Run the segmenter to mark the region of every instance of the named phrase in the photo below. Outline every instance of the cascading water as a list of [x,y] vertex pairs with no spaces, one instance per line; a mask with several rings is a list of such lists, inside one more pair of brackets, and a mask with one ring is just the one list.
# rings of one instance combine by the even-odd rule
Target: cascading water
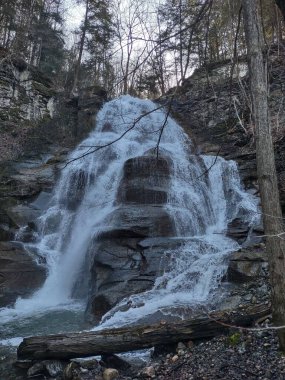
[[[149,100],[136,99],[129,96],[124,96],[106,104],[98,114],[96,128],[72,153],[57,185],[49,208],[38,220],[38,242],[28,244],[27,249],[36,250],[40,256],[45,258],[49,272],[45,285],[28,299],[18,299],[14,307],[0,310],[0,318],[3,326],[8,326],[10,337],[16,334],[17,321],[26,319],[33,321],[36,316],[53,315],[60,310],[76,310],[84,308],[74,296],[74,292],[87,274],[82,274],[89,244],[102,231],[106,231],[110,228],[108,216],[118,208],[117,193],[122,174],[123,165],[130,158],[151,154],[156,146],[161,127],[165,121],[165,113]],[[164,258],[169,257],[167,266],[151,290],[122,301],[117,307],[106,315],[103,322],[104,326],[125,324],[133,322],[160,309],[166,312],[173,306],[198,304],[202,302],[209,302],[225,269],[225,258],[228,253],[237,249],[238,244],[224,235],[228,222],[239,216],[250,223],[257,222],[257,199],[243,190],[235,163],[219,158],[193,155],[191,142],[180,126],[172,119],[168,118],[158,150],[171,161],[171,178],[167,201],[164,207],[173,220],[176,233],[172,238],[181,240],[180,248],[173,251],[169,248],[165,250]],[[125,312],[121,311],[120,306],[130,301],[134,307]],[[87,293],[86,281],[80,290],[81,300]],[[211,167],[215,158],[215,164]]]

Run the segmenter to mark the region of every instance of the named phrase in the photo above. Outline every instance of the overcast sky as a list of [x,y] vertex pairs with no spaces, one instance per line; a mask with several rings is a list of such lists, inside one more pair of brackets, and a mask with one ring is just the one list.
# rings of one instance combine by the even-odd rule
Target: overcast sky
[[77,5],[75,1],[76,0],[67,0],[65,1],[66,5],[66,26],[68,30],[69,31],[70,31],[78,27],[79,27],[80,23],[84,16],[84,6],[82,5]]

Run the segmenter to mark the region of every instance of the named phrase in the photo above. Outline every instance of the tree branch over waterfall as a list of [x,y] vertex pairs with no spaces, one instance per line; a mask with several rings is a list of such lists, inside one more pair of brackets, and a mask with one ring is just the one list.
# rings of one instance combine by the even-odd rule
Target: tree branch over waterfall
[[[112,145],[119,141],[125,136],[132,130],[133,130],[140,121],[145,117],[155,112],[164,108],[165,108],[165,105],[161,105],[149,111],[144,113],[135,119],[130,127],[117,138],[103,145],[97,146],[90,146],[86,152],[79,156],[69,160],[65,163],[64,168],[68,165],[73,162],[81,159],[100,150]],[[158,131],[160,131],[157,145],[156,146],[157,151],[159,146],[159,145],[163,131],[167,123],[168,118],[170,114],[172,101],[171,101],[166,114],[162,127],[160,127]],[[173,98],[174,94],[173,96],[172,94],[172,100]]]

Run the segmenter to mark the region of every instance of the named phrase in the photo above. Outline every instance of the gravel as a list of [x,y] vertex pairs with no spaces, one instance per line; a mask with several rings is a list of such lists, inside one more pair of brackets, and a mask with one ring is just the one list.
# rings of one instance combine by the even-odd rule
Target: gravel
[[278,349],[278,341],[276,333],[269,330],[261,331],[252,331],[240,332],[236,330],[227,336],[223,336],[217,337],[211,340],[198,343],[187,348],[160,358],[151,364],[155,369],[155,379],[166,380],[211,380],[215,379],[234,380],[238,380],[242,379],[253,380],[259,379],[266,380],[285,380],[285,357],[281,355]]

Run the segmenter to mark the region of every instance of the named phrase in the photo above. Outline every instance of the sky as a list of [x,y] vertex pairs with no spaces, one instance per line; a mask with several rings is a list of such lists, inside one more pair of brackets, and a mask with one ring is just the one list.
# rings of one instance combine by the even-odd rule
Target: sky
[[80,23],[84,16],[84,6],[82,5],[77,5],[75,1],[73,0],[67,0],[65,1],[66,13],[66,22],[67,30],[70,31],[74,29],[79,27]]
[[75,0],[65,0],[64,4],[65,8],[65,33],[66,37],[65,39],[66,47],[70,49],[74,43],[75,36],[72,32],[79,27],[82,20],[83,20],[84,14],[84,6],[82,5],[78,5]]

